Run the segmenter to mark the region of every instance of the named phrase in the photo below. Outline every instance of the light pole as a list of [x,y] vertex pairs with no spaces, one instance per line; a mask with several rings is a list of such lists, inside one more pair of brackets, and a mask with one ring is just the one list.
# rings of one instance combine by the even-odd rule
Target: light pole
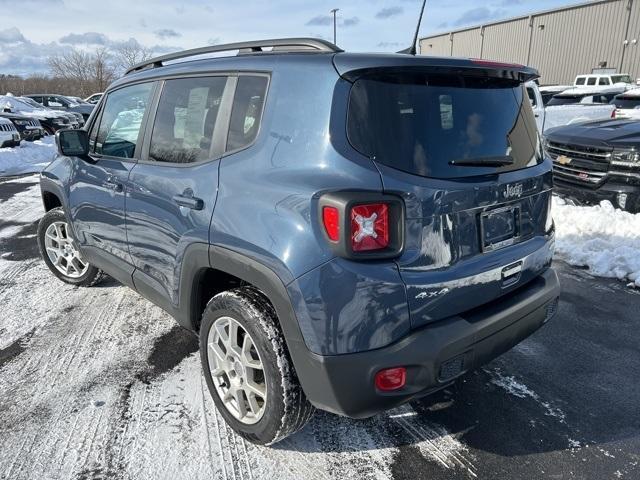
[[336,15],[339,10],[338,8],[334,8],[329,12],[333,14],[333,43],[336,44],[337,44],[336,28],[337,23],[336,22]]

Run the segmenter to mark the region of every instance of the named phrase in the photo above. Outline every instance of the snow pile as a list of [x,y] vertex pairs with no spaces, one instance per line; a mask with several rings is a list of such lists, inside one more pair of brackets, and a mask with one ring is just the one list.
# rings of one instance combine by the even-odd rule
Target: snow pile
[[56,151],[53,136],[47,136],[41,140],[30,142],[22,141],[20,147],[10,148],[0,148],[0,176],[8,176],[39,172],[52,161]]
[[640,213],[633,214],[614,208],[610,202],[604,200],[599,206],[583,207],[569,205],[562,198],[554,197],[552,210],[556,228],[556,252],[558,256],[573,265],[586,266],[593,275],[629,280],[640,288]]
[[605,104],[601,105],[597,104],[590,104],[586,105],[580,104],[550,106],[545,108],[545,117],[544,128],[545,132],[551,128],[577,123],[599,120],[606,120],[611,118],[612,113],[615,109],[614,105]]

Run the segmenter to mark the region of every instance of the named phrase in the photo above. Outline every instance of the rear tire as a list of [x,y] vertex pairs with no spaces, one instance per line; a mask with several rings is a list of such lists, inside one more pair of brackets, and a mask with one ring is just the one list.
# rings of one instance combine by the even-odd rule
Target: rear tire
[[[298,431],[309,421],[315,411],[302,390],[292,364],[274,309],[268,300],[254,287],[242,287],[215,295],[211,300],[204,311],[200,334],[200,348],[202,365],[207,385],[218,410],[230,427],[240,435],[253,443],[264,445],[271,445]],[[237,407],[244,403],[244,407]]]
[[79,253],[64,213],[60,206],[49,211],[43,216],[38,225],[37,238],[41,255],[45,263],[54,275],[62,281],[73,285],[89,287],[98,283],[103,277],[103,272],[85,261]]

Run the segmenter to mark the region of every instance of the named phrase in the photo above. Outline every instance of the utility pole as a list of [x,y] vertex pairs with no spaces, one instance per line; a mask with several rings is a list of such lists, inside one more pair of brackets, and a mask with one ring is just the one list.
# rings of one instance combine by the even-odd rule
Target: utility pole
[[336,17],[337,11],[339,11],[339,9],[338,8],[334,8],[329,12],[333,14],[333,43],[336,44],[337,44],[336,26],[337,26]]

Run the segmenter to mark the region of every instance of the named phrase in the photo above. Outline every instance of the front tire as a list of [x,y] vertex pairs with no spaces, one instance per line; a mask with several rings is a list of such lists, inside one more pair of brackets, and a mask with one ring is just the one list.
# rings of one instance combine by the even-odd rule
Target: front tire
[[200,348],[202,364],[207,385],[218,410],[227,422],[239,435],[256,444],[271,445],[298,431],[308,422],[315,410],[306,398],[293,367],[274,309],[266,298],[253,287],[242,287],[215,295],[206,307],[200,332]]
[[77,248],[75,240],[72,235],[68,222],[62,208],[58,207],[49,211],[43,216],[38,225],[37,236],[38,244],[42,258],[53,274],[62,281],[76,286],[92,286],[98,283],[103,277],[103,272],[83,259]]

